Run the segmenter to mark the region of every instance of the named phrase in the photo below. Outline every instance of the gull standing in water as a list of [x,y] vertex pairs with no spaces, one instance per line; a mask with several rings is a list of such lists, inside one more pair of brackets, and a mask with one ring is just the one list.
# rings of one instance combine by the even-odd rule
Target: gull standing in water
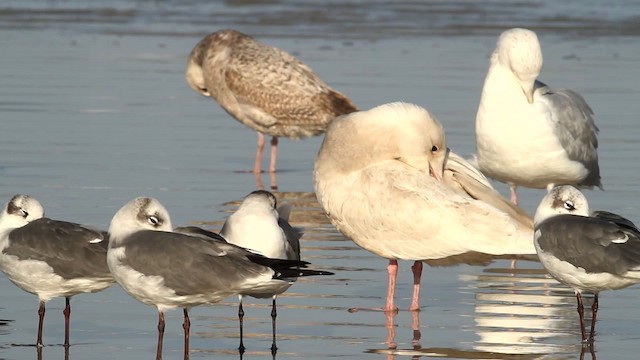
[[253,172],[257,174],[261,173],[261,162],[264,145],[264,135],[271,135],[271,155],[269,172],[273,174],[276,170],[276,162],[278,138],[283,136],[293,139],[315,136],[324,133],[330,121],[338,115],[350,113],[357,110],[349,98],[331,88],[315,74],[311,68],[293,56],[279,49],[259,42],[249,36],[234,30],[221,30],[205,37],[191,51],[186,70],[186,81],[193,90],[204,96],[211,97],[236,120],[258,132],[258,140],[256,156]]
[[[330,125],[316,159],[314,170],[314,185],[319,202],[339,231],[365,249],[379,256],[389,259],[389,283],[385,311],[395,311],[394,296],[398,260],[413,260],[414,287],[410,310],[419,310],[419,289],[423,260],[434,260],[474,253],[496,255],[535,254],[531,225],[492,205],[482,197],[502,197],[490,187],[483,187],[474,174],[468,173],[464,166],[456,165],[455,172],[461,173],[466,180],[457,184],[450,181],[446,164],[447,151],[443,127],[428,111],[416,105],[404,103],[392,103],[337,118]],[[468,194],[460,189],[475,182],[476,197]]]
[[46,301],[56,297],[65,297],[65,347],[69,347],[70,298],[76,294],[97,292],[111,286],[114,282],[106,261],[108,240],[105,233],[87,228],[78,224],[45,218],[43,206],[34,197],[19,194],[12,197],[0,215],[0,268],[12,282],[23,290],[39,296],[39,318],[37,338],[37,347],[43,346],[42,336]]
[[107,259],[115,280],[134,298],[146,304],[157,308],[159,315],[156,359],[161,359],[164,330],[164,312],[179,307],[183,308],[184,324],[184,359],[189,358],[189,336],[190,322],[187,310],[194,306],[216,303],[229,296],[249,291],[258,291],[282,284],[288,284],[297,277],[315,275],[331,275],[327,272],[303,269],[308,263],[302,261],[271,259],[226,242],[220,237],[218,242],[203,236],[193,236],[183,233],[172,232],[171,220],[167,211],[161,203],[154,198],[138,197],[126,204],[114,215],[109,228],[110,240]]
[[[292,227],[288,222],[290,207],[287,203],[278,207],[276,197],[268,191],[259,190],[251,193],[243,200],[236,212],[228,217],[220,233],[228,242],[257,252],[269,258],[300,260],[300,245],[299,240],[302,236],[302,232]],[[240,350],[244,352],[243,337],[243,321],[244,313],[242,305],[243,296],[247,295],[258,298],[272,298],[272,353],[276,352],[276,299],[278,295],[284,292],[290,287],[291,283],[275,284],[274,288],[243,292],[239,296],[239,309],[238,313],[240,325]]]
[[528,29],[515,28],[503,32],[491,57],[491,63],[485,80],[476,120],[477,158],[480,170],[490,177],[509,184],[511,192],[511,200],[517,204],[516,186],[536,188],[550,188],[554,185],[574,185],[584,187],[601,187],[597,150],[598,144],[597,137],[598,129],[594,122],[592,111],[581,95],[566,89],[553,89],[537,80],[543,64],[542,52],[536,34]]
[[[566,185],[552,188],[542,200],[534,216],[535,230],[535,246],[541,262],[547,271],[558,281],[573,288],[576,294],[582,337],[583,341],[592,341],[595,334],[595,326],[598,307],[598,293],[603,290],[612,290],[624,288],[640,282],[640,231],[633,222],[621,216],[603,211],[597,211],[589,216],[589,206],[586,198],[580,191],[572,186]],[[592,310],[592,318],[590,334],[586,334],[583,305],[581,295],[583,291],[595,294]]]

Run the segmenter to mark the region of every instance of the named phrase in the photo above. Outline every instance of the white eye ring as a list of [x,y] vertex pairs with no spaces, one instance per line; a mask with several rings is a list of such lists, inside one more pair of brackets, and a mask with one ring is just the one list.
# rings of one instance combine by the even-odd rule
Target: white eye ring
[[157,226],[159,223],[159,219],[155,216],[151,215],[153,216],[149,216],[148,219],[149,223],[153,226]]
[[22,217],[26,218],[30,215],[29,214],[24,208],[20,208],[20,211],[22,215]]
[[563,205],[565,209],[570,210],[575,210],[575,207],[573,202],[569,200],[566,200]]

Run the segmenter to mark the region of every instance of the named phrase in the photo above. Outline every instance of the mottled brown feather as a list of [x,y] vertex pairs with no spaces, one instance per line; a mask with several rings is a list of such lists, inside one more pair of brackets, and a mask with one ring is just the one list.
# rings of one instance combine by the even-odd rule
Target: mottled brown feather
[[324,132],[331,120],[337,116],[358,110],[356,106],[344,95],[332,89],[314,73],[312,69],[293,56],[277,48],[260,43],[249,36],[233,30],[221,30],[204,38],[192,51],[187,68],[187,81],[194,90],[206,96],[211,96],[230,114],[239,121],[257,131],[272,136],[283,136],[295,139],[305,137],[318,135]]

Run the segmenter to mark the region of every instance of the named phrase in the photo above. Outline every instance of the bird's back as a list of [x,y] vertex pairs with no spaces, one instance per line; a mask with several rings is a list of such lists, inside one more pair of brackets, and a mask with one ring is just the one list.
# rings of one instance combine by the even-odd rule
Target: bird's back
[[202,87],[230,114],[244,124],[260,132],[274,136],[283,136],[294,138],[313,136],[323,133],[331,120],[337,116],[355,111],[356,107],[347,97],[332,89],[314,73],[312,69],[293,56],[277,48],[260,43],[248,36],[232,30],[225,30],[210,35],[201,41],[192,52],[187,71],[187,80],[194,89]]
[[423,173],[396,162],[390,162],[369,167],[336,181],[316,184],[319,199],[336,227],[360,246],[383,257],[410,260],[439,259],[472,251],[495,255],[535,253],[532,240],[532,231],[514,221],[508,215],[485,203],[460,195],[452,189]]

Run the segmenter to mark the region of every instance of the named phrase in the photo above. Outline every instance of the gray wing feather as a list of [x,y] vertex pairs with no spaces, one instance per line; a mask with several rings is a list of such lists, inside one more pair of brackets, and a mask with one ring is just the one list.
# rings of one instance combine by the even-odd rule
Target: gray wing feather
[[[614,222],[604,219],[570,215],[560,215],[545,220],[536,228],[541,234],[537,242],[543,251],[551,253],[559,259],[581,268],[590,273],[607,272],[623,276],[627,271],[637,269],[640,265],[640,232],[635,227],[619,226]],[[627,242],[615,242],[627,237]]]
[[163,276],[165,285],[175,290],[176,294],[181,295],[198,294],[204,292],[234,292],[240,289],[245,279],[273,271],[267,267],[253,262],[249,258],[256,255],[242,248],[230,244],[182,234],[147,230],[138,232],[130,236],[123,244],[126,248],[123,264],[147,275]]
[[290,248],[287,252],[287,259],[300,260],[300,243],[299,241],[303,234],[302,229],[291,226],[288,222],[281,218],[278,219],[278,224],[282,229],[285,235],[286,239],[290,246]]
[[617,214],[606,211],[594,211],[591,215],[592,217],[599,218],[605,220],[610,221],[622,227],[626,227],[628,229],[633,231],[637,231],[637,227],[632,221]]
[[595,123],[592,110],[581,95],[571,90],[565,89],[552,90],[544,83],[536,81],[535,90],[549,106],[555,126],[555,132],[569,159],[582,163],[588,169],[589,174],[580,185],[585,186],[596,186],[601,187],[597,152],[598,144],[597,135],[599,130]]
[[303,235],[303,231],[301,228],[295,227],[289,224],[290,212],[291,214],[292,206],[293,205],[285,203],[277,207],[277,212],[279,216],[278,220],[278,224],[283,231],[285,235],[286,239],[289,244],[289,248],[287,251],[287,259],[300,260],[300,243],[299,241]]
[[200,237],[204,239],[208,239],[209,240],[222,242],[226,243],[227,242],[223,237],[216,233],[196,226],[185,226],[183,227],[178,227],[174,228],[174,232],[192,236]]
[[[46,262],[56,274],[66,279],[70,279],[86,277],[107,278],[112,278],[106,260],[108,238],[105,232],[92,230],[78,224],[41,218],[13,231],[9,234],[9,246],[3,250],[5,254],[16,256],[22,260],[37,260]],[[96,239],[104,239],[100,242],[94,244],[89,242]]]

